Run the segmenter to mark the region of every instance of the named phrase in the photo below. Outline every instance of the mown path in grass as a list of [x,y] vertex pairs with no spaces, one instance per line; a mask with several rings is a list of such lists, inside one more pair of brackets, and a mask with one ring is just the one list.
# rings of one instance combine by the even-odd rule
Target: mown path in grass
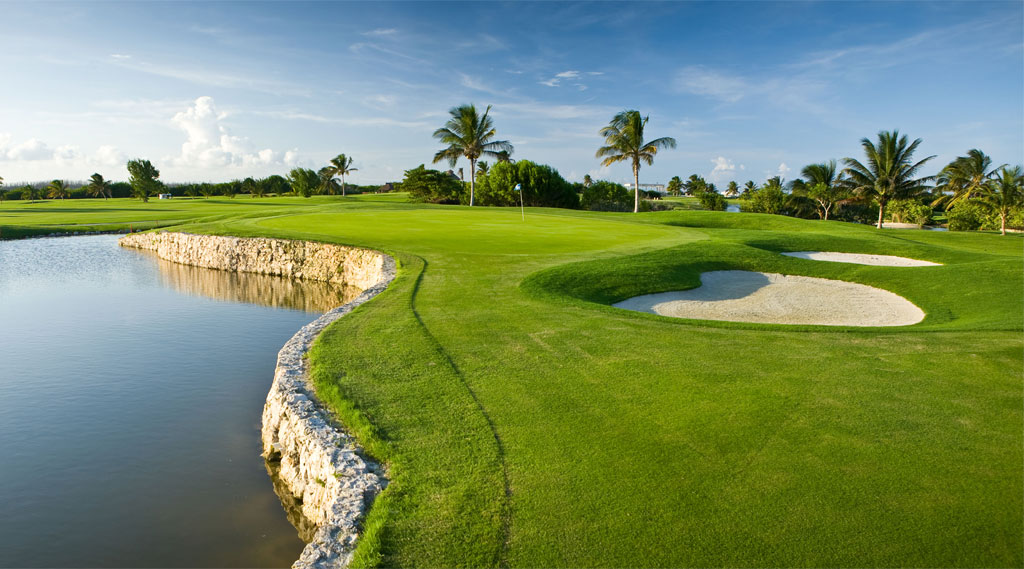
[[[189,230],[316,239],[378,248],[396,255],[402,271],[386,292],[329,328],[310,355],[319,392],[376,456],[389,462],[393,482],[372,510],[357,562],[404,566],[1020,566],[1024,561],[1021,542],[1024,477],[1022,321],[1024,267],[1019,237],[898,231],[749,214],[665,212],[638,215],[529,210],[524,224],[515,210],[435,207],[352,200],[293,216],[287,211],[189,226]],[[699,273],[712,268],[737,268],[851,280],[891,290],[920,305],[929,315],[923,323],[903,329],[833,329],[684,321],[615,309],[606,305],[631,295],[696,286]],[[902,255],[945,263],[942,267],[891,268],[822,263],[776,255],[781,250],[829,250]]]

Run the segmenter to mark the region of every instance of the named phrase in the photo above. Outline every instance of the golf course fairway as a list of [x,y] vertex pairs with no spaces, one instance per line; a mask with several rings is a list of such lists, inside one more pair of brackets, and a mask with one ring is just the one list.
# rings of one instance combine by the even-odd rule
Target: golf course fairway
[[[173,213],[118,199],[101,206],[70,201],[63,212],[6,203],[0,209],[2,235],[76,223],[123,225],[147,218],[177,231],[314,240],[374,248],[395,256],[400,272],[387,290],[325,330],[310,353],[311,372],[319,395],[375,458],[388,464],[391,483],[372,507],[353,565],[510,567],[853,566],[1006,567],[1024,564],[1022,513],[1024,509],[1024,336],[1024,258],[1020,236],[899,230],[762,215],[691,211],[620,214],[527,208],[524,222],[518,209],[405,204],[394,195],[312,199],[175,200]],[[755,324],[677,319],[614,308],[611,304],[635,296],[697,287],[704,271],[743,270],[840,280],[885,289],[906,298],[927,314],[921,323],[896,329]],[[819,262],[781,255],[785,251],[827,251],[900,256],[942,264],[928,267],[891,267]]]

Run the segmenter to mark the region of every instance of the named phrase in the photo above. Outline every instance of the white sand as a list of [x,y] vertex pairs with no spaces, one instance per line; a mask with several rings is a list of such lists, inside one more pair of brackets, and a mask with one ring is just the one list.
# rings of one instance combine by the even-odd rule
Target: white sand
[[799,252],[783,252],[782,255],[811,260],[881,266],[905,267],[924,266],[939,266],[942,264],[896,256],[884,255],[860,254],[833,252],[807,251]]
[[617,303],[616,307],[682,318],[744,322],[841,326],[901,326],[919,323],[925,316],[924,312],[906,299],[891,292],[860,284],[809,277],[741,271],[713,271],[700,274],[702,285],[696,289],[639,296]]

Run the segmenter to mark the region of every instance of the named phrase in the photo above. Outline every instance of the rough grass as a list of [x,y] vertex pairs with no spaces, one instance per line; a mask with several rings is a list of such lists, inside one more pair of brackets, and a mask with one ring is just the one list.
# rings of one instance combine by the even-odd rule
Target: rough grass
[[[376,456],[389,464],[393,482],[372,509],[356,561],[364,566],[1021,566],[1024,423],[1022,416],[1022,242],[1019,237],[889,230],[761,215],[674,211],[638,215],[529,210],[524,224],[517,211],[338,200],[260,215],[249,208],[184,227],[194,231],[316,239],[381,248],[397,256],[402,271],[388,291],[327,329],[310,355],[318,392]],[[636,294],[695,286],[697,274],[713,266],[853,280],[895,291],[919,304],[929,316],[921,324],[897,330],[803,328],[687,321],[614,309],[606,304]],[[782,250],[829,250],[902,255],[945,263],[942,267],[898,268],[822,263],[779,256]]]

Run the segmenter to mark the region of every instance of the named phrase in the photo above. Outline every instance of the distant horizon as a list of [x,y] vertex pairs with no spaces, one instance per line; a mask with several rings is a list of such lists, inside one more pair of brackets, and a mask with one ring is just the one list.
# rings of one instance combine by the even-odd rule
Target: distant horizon
[[650,117],[646,137],[674,136],[679,148],[662,152],[640,171],[641,183],[666,183],[673,176],[700,175],[719,186],[779,176],[792,181],[806,164],[863,156],[859,141],[893,129],[923,142],[915,156],[938,156],[925,167],[927,175],[976,147],[998,164],[1020,165],[1024,152],[1024,3],[984,2],[790,3],[517,3],[480,5],[456,3],[228,3],[4,3],[7,34],[1,36],[0,172],[5,188],[54,180],[84,181],[95,171],[114,181],[127,180],[127,159],[151,159],[165,183],[218,182],[287,173],[293,167],[319,168],[339,152],[354,157],[357,171],[346,180],[359,186],[401,181],[403,171],[421,165],[447,171],[448,163],[430,163],[441,145],[430,135],[445,122],[450,108],[465,103],[491,108],[498,137],[515,145],[514,158],[549,164],[574,183],[586,176],[623,183],[633,181],[628,164],[602,168],[594,153],[603,141],[597,132],[621,109],[636,109]]

